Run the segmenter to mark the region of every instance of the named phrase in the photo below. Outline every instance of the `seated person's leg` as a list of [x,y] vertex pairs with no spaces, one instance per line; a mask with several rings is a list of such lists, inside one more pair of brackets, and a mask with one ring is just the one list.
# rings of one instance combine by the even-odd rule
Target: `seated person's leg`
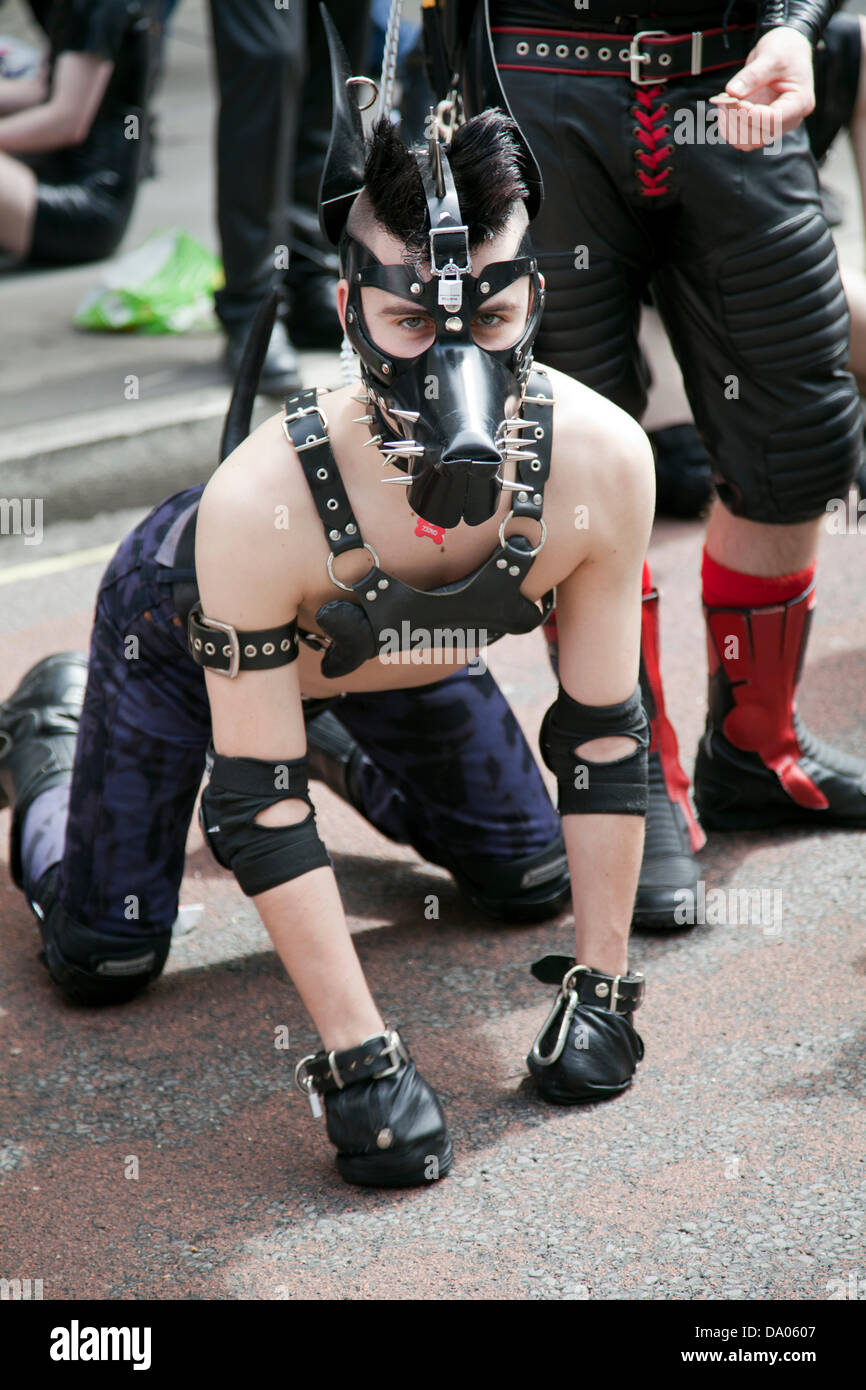
[[20,258],[25,257],[30,248],[37,203],[37,180],[32,170],[25,164],[4,152],[0,152],[0,249]]

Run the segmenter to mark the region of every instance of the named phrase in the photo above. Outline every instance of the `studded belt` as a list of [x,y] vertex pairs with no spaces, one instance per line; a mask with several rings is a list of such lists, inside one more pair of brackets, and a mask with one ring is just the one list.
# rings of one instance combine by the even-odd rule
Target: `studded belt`
[[676,34],[658,29],[641,30],[633,35],[505,26],[494,27],[492,31],[497,67],[501,70],[526,71],[627,77],[638,87],[741,65],[754,43],[755,26],[733,26]]

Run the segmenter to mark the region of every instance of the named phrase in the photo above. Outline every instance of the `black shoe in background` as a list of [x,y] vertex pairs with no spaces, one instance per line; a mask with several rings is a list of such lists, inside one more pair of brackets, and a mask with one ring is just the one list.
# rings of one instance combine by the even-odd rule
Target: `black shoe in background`
[[654,451],[657,489],[656,506],[657,514],[687,519],[699,517],[713,496],[712,468],[710,460],[694,425],[690,422],[650,432],[649,437]]

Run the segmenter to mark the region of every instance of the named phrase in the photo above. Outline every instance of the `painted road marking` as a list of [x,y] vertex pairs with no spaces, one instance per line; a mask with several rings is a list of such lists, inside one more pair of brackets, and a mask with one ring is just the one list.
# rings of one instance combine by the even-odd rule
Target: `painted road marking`
[[114,542],[109,544],[82,550],[68,554],[60,555],[29,563],[0,569],[0,585],[15,583],[32,578],[37,578],[108,560],[113,556],[120,542]]

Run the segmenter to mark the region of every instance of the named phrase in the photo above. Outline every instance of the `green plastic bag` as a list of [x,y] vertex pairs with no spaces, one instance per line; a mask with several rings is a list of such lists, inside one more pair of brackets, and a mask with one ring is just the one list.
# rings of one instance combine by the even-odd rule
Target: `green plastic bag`
[[220,260],[194,238],[175,227],[152,234],[136,249],[121,256],[106,267],[97,286],[85,296],[74,316],[74,324],[81,329],[139,332],[161,334],[213,329],[217,326],[213,310],[213,292],[225,282]]

